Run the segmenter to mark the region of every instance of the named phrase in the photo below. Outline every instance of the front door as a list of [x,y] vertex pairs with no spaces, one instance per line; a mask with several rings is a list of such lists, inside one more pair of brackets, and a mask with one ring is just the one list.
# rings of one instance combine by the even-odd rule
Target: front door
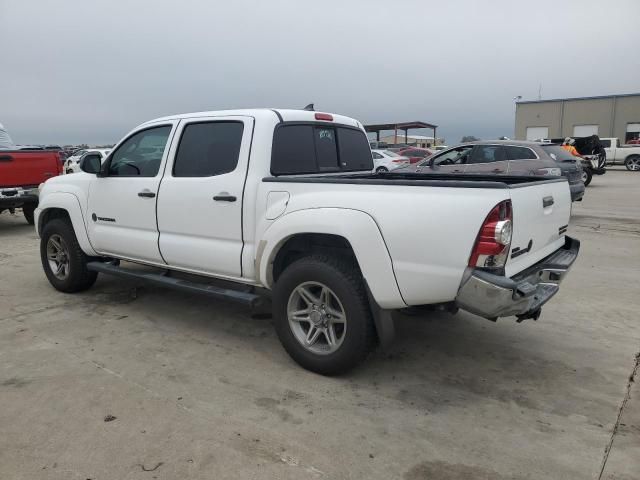
[[104,173],[92,180],[88,202],[87,228],[92,246],[97,252],[107,256],[112,256],[155,263],[163,263],[158,246],[158,232],[156,220],[156,200],[166,156],[167,146],[174,124],[167,122],[135,132],[117,146],[105,162]]
[[253,118],[234,116],[230,117],[206,117],[183,120],[176,135],[177,140],[171,147],[166,171],[161,183],[158,201],[158,225],[160,233],[159,245],[162,256],[170,266],[197,272],[227,277],[241,277],[242,231],[242,209],[244,182],[246,177],[253,126]]

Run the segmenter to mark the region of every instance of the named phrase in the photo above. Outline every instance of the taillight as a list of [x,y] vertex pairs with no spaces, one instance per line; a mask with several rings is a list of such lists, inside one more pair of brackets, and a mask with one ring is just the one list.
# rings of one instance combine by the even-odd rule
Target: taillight
[[324,113],[315,113],[315,118],[316,120],[333,121],[333,119],[332,115]]
[[397,159],[392,161],[394,163],[406,163],[409,161],[406,159]]
[[510,247],[512,235],[512,205],[510,199],[500,203],[493,208],[486,218],[479,232],[469,260],[469,267],[476,268],[483,268],[492,269],[504,267],[507,259]]
[[544,176],[561,176],[562,172],[560,168],[542,168],[535,171],[534,170],[534,174]]

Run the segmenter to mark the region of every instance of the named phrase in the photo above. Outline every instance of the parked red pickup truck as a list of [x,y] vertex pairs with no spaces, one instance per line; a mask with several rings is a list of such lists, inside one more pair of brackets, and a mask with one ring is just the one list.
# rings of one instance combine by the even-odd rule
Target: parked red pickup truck
[[28,223],[33,224],[34,211],[38,204],[38,186],[49,178],[62,174],[62,165],[58,151],[36,150],[8,150],[0,149],[0,213],[7,209],[21,208]]

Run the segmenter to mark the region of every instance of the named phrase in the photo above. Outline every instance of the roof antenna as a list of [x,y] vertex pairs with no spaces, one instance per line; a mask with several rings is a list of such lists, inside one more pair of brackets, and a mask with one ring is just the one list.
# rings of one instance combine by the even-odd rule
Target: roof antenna
[[313,102],[311,103],[306,106],[305,106],[303,110],[308,111],[315,111]]

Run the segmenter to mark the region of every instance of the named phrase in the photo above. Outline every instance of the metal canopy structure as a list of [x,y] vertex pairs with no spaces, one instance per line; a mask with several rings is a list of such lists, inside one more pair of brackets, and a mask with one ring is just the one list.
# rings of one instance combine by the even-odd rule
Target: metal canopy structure
[[364,127],[366,132],[376,133],[376,140],[380,142],[380,131],[394,130],[394,143],[397,143],[398,130],[404,131],[405,140],[407,138],[409,129],[432,129],[433,131],[434,145],[437,141],[437,137],[436,133],[437,129],[437,125],[419,121],[415,121],[411,122],[405,122],[395,123],[379,124],[365,125]]

